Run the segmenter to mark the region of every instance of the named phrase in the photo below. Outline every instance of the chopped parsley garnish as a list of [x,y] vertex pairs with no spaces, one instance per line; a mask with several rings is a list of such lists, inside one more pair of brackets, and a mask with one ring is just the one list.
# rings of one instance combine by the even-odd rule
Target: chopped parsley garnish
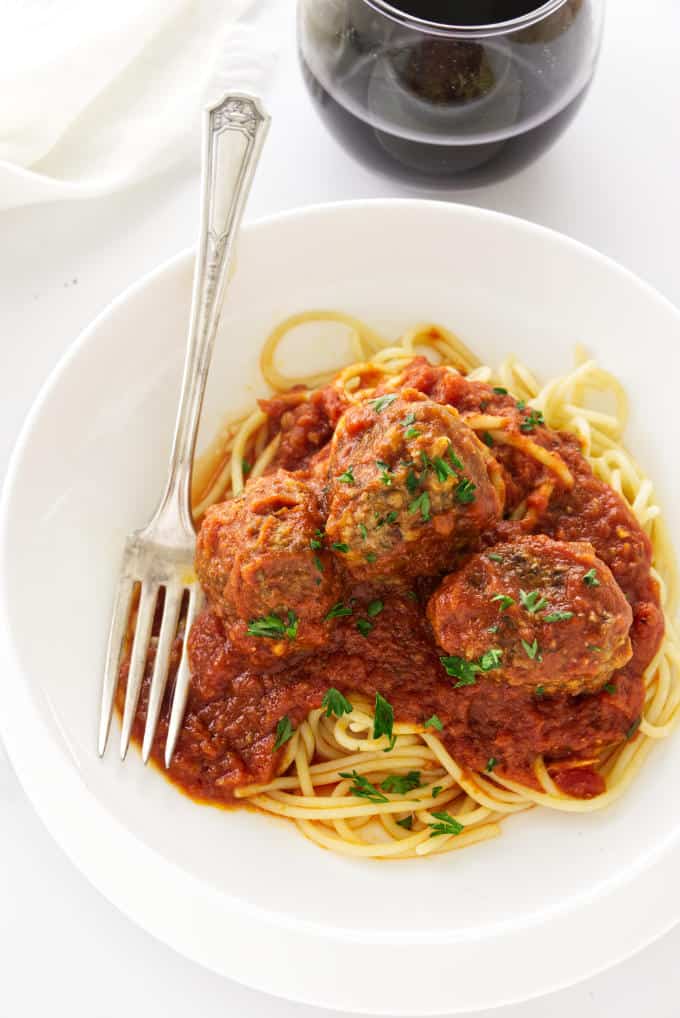
[[420,779],[420,771],[410,771],[407,775],[403,776],[399,775],[389,775],[381,784],[381,789],[389,793],[398,794],[403,795],[412,790],[422,787]]
[[351,616],[353,612],[351,605],[345,605],[340,601],[333,606],[325,616],[325,620],[329,620],[342,617]]
[[493,392],[497,395],[508,395],[508,391],[506,388],[502,387],[498,386],[500,387],[493,387]]
[[523,608],[531,614],[535,614],[547,607],[548,603],[546,599],[537,591],[533,591],[528,593],[520,589],[520,601]]
[[418,595],[414,591],[410,590],[406,592],[406,597],[410,600],[417,603],[418,599]]
[[544,685],[540,685],[535,688],[535,695],[540,698],[544,696],[545,694],[545,689]]
[[626,740],[630,741],[634,737],[638,730],[640,726],[642,718],[637,718],[632,724],[626,732],[625,735]]
[[325,710],[325,715],[328,719],[333,715],[339,718],[346,714],[351,714],[353,710],[353,706],[339,690],[332,687],[327,690],[322,701],[322,706]]
[[392,706],[380,693],[376,693],[374,712],[373,739],[376,740],[385,735],[390,742],[389,749],[393,748],[396,738],[393,734],[394,714]]
[[383,611],[384,607],[384,603],[380,600],[377,600],[370,602],[367,608],[367,613],[370,618],[373,618],[377,616]]
[[340,543],[336,542],[331,545],[332,549],[340,553],[347,553],[349,550],[349,546],[345,543]]
[[365,558],[368,563],[373,563],[377,560],[377,556],[375,553],[371,552],[366,555]]
[[445,483],[450,478],[456,478],[456,473],[453,467],[443,459],[440,457],[435,457],[432,462],[437,478],[440,483]]
[[531,660],[536,660],[540,662],[542,659],[538,643],[536,639],[530,644],[523,639],[521,641],[524,651]]
[[358,527],[361,536],[363,541],[367,540],[367,530],[366,526],[362,523],[360,523]]
[[574,612],[570,611],[556,611],[543,616],[543,622],[550,623],[567,621],[574,617]]
[[388,394],[368,401],[369,405],[374,409],[376,413],[381,413],[397,399],[397,394]]
[[406,416],[400,423],[403,427],[408,427],[414,425],[416,422],[416,416],[414,412],[409,412]]
[[415,472],[411,466],[408,470],[406,478],[406,487],[409,494],[414,494],[418,486],[419,481],[417,476]]
[[501,662],[503,651],[499,648],[492,648],[483,654],[478,661],[471,661],[458,656],[446,656],[439,658],[448,675],[458,679],[455,688],[474,685],[476,681],[475,677],[477,673],[490,671],[501,667]]
[[389,801],[385,795],[380,792],[377,788],[355,770],[351,772],[340,772],[340,777],[352,780],[353,784],[349,790],[350,795],[366,799],[374,803],[386,803]]
[[458,483],[455,492],[455,499],[461,504],[468,504],[476,500],[475,492],[476,490],[476,485],[470,480],[466,478],[462,478]]
[[413,501],[409,505],[408,510],[410,514],[420,511],[422,519],[425,523],[430,520],[430,498],[428,492],[424,491]]
[[520,423],[520,430],[524,433],[529,433],[535,430],[536,427],[545,423],[543,413],[538,410],[531,410],[529,416]]
[[405,439],[410,440],[420,437],[421,433],[417,428],[413,427],[407,429],[405,433]]
[[598,654],[602,653],[602,649],[598,646],[594,645],[588,645],[587,649],[593,652]]
[[249,474],[252,469],[251,464],[244,458],[242,461],[242,471],[245,477]]
[[433,728],[439,732],[443,731],[443,724],[438,716],[435,714],[430,717],[429,719],[424,722],[424,728]]
[[452,465],[455,469],[459,471],[463,469],[463,463],[455,453],[451,444],[450,443],[447,451],[447,455]]
[[390,475],[392,471],[389,465],[383,461],[377,459],[376,465],[380,471],[380,479],[382,484],[390,487],[394,481]]
[[502,650],[498,648],[492,648],[483,654],[479,660],[479,667],[482,672],[487,672],[501,667]]
[[413,824],[413,814],[410,814],[401,820],[396,821],[397,825],[407,830],[412,830]]
[[323,541],[315,537],[310,540],[310,548],[313,550],[318,550],[322,549],[323,545]]
[[489,447],[494,447],[495,443],[494,439],[491,433],[485,430],[482,434],[482,439],[485,444]]
[[504,612],[516,603],[512,596],[502,594],[498,594],[491,598],[492,602],[499,602],[499,611]]
[[282,637],[292,640],[296,638],[298,630],[298,619],[295,613],[289,610],[287,614],[287,622],[274,613],[251,621],[246,629],[249,636],[275,639]]
[[359,619],[356,623],[356,627],[362,636],[366,638],[373,629],[373,625],[367,620],[363,619]]
[[383,517],[377,516],[376,523],[376,527],[379,528],[383,527],[386,524],[393,524],[398,519],[398,514],[396,510],[391,510],[387,515]]
[[431,794],[433,798],[436,798],[442,792],[443,788],[443,786],[436,786],[432,788]]
[[321,560],[318,555],[314,555],[313,558],[315,566],[318,571],[322,573],[324,572],[324,566]]
[[495,757],[491,757],[488,761],[485,769],[487,773],[492,773],[498,762]]
[[492,561],[499,563],[503,563],[503,557],[496,553],[488,553],[488,558]]
[[500,627],[498,623],[494,625],[489,627],[488,626],[487,632],[494,634],[498,632]]
[[521,400],[516,402],[516,408],[522,411],[526,408],[526,402],[525,400]]
[[431,831],[430,838],[444,835],[451,835],[456,836],[461,834],[464,831],[465,827],[447,812],[433,812],[432,816],[439,822],[434,824],[430,824]]
[[597,576],[596,568],[592,568],[584,575],[583,580],[584,584],[591,587],[596,587],[600,585],[600,582]]
[[291,739],[295,731],[287,714],[279,720],[276,729],[276,735],[274,747],[275,751],[279,749],[287,742]]
[[616,685],[613,683],[607,683],[603,688],[606,692],[612,695],[616,693]]
[[338,480],[343,483],[350,485],[356,485],[356,481],[353,472],[353,468],[350,466],[346,471],[339,476]]

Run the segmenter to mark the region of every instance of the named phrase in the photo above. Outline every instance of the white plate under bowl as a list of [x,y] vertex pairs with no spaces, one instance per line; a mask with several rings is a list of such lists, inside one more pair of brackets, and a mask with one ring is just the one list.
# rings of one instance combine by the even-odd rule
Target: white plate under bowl
[[[94,751],[102,656],[123,535],[148,516],[162,484],[176,403],[190,295],[192,257],[185,252],[115,300],[74,345],[49,379],[26,424],[9,470],[0,525],[0,614],[4,631],[0,694],[2,733],[21,780],[44,821],[74,862],[110,900],[149,931],[191,958],[236,980],[289,998],[340,1009],[392,1014],[442,1014],[500,1005],[572,983],[631,954],[680,919],[679,849],[680,817],[675,791],[680,764],[680,736],[657,747],[627,797],[604,814],[572,816],[536,811],[509,820],[501,838],[464,852],[416,862],[360,862],[337,857],[305,841],[290,824],[244,812],[229,812],[195,805],[132,754],[122,766],[113,745],[103,763]],[[677,542],[680,546],[680,474],[668,460],[669,439],[677,432],[677,381],[680,376],[680,315],[664,299],[616,265],[564,237],[507,217],[465,207],[414,201],[378,201],[312,208],[267,219],[245,229],[217,345],[201,438],[204,444],[228,411],[239,411],[253,400],[258,352],[269,329],[288,313],[309,308],[338,308],[359,315],[390,335],[426,318],[450,325],[488,362],[514,351],[543,375],[568,370],[574,343],[584,343],[621,378],[633,398],[629,444],[653,476]],[[306,347],[307,358],[326,363],[342,356],[337,337],[325,343],[322,329]]]

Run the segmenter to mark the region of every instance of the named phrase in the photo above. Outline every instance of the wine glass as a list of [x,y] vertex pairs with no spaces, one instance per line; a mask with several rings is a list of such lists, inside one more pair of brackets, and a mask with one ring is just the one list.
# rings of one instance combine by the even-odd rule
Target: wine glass
[[497,181],[523,168],[545,151],[567,127],[585,98],[595,71],[602,35],[605,0],[389,0],[298,0],[298,47],[304,78],[322,119],[346,149],[370,167],[414,185],[470,187]]

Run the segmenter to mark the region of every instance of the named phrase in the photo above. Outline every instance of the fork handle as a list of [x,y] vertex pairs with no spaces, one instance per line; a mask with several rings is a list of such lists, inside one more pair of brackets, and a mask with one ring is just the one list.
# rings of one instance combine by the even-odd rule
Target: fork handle
[[237,238],[245,206],[271,119],[257,98],[243,93],[229,93],[215,105],[205,110],[203,128],[201,208],[200,235],[195,266],[190,323],[182,384],[166,488],[150,526],[155,529],[156,539],[166,529],[175,536],[179,525],[191,539],[195,533],[191,511],[191,475],[199,422],[212,353]]

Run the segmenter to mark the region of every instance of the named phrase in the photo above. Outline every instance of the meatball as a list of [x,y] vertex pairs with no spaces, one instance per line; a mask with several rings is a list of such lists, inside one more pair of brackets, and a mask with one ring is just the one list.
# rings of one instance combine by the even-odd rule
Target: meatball
[[250,481],[241,496],[212,507],[207,512],[198,536],[196,556],[196,571],[205,592],[210,609],[223,620],[227,636],[236,648],[246,652],[253,664],[265,667],[268,662],[315,649],[325,642],[328,627],[323,618],[339,597],[340,589],[332,555],[323,549],[323,518],[317,495],[304,483],[281,471]]
[[406,580],[412,577],[439,574],[450,568],[460,550],[473,547],[481,532],[497,521],[503,502],[489,476],[496,463],[487,449],[453,409],[431,402],[413,390],[404,390],[400,397],[389,393],[349,409],[339,421],[332,443],[329,464],[329,513],[326,528],[330,547],[341,557],[346,568],[359,580]]
[[460,571],[445,578],[428,603],[427,613],[438,643],[450,657],[442,660],[448,672],[463,684],[473,684],[475,673],[482,672],[501,682],[530,689],[540,696],[558,692],[574,694],[600,691],[614,671],[624,666],[632,656],[630,636],[632,610],[608,567],[595,554],[591,544],[558,542],[541,535],[501,544],[471,557]]

